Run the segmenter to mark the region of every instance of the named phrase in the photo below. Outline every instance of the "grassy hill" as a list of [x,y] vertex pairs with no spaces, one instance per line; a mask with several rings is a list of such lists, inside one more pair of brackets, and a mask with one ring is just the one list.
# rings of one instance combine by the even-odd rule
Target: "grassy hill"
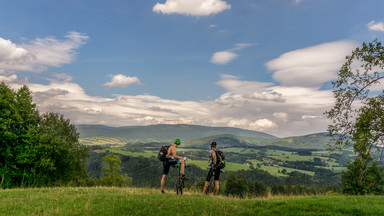
[[321,150],[327,149],[327,145],[332,141],[331,137],[327,136],[327,133],[320,133],[294,137],[280,138],[264,133],[255,131],[226,127],[212,127],[193,125],[157,125],[133,127],[111,127],[100,125],[76,125],[80,134],[80,142],[87,145],[119,145],[139,143],[171,143],[173,139],[177,137],[181,139],[184,146],[191,148],[200,148],[205,149],[210,141],[215,140],[220,144],[221,148],[238,147],[255,147],[266,146],[284,149],[298,149]]
[[384,203],[384,196],[343,196],[339,195],[325,196],[303,196],[299,197],[293,196],[285,197],[281,196],[275,197],[251,199],[243,199],[224,197],[203,196],[199,193],[187,193],[182,196],[177,196],[173,191],[165,195],[160,193],[159,190],[147,189],[123,188],[110,188],[100,187],[98,188],[55,188],[33,189],[18,189],[4,190],[0,191],[1,202],[0,203],[0,215],[143,215],[147,216],[154,215],[255,215],[370,215],[384,215],[384,209],[381,204]]
[[326,134],[328,133],[317,133],[315,134],[311,134],[302,136],[298,136],[283,138],[272,140],[268,140],[270,141],[266,144],[270,146],[275,146],[294,149],[308,149],[319,150],[323,150],[327,149],[328,145],[332,140],[333,139]]
[[[81,141],[86,144],[92,144],[92,141],[95,141],[95,138],[102,139],[108,139],[112,138],[116,139],[120,142],[127,143],[136,143],[140,142],[144,143],[151,142],[170,142],[175,138],[179,138],[182,140],[187,140],[198,139],[210,136],[222,134],[229,134],[237,136],[269,139],[273,139],[277,137],[265,133],[237,128],[223,127],[213,127],[193,125],[156,125],[132,127],[118,127],[116,128],[99,125],[77,125],[78,133],[79,131]],[[111,144],[115,144],[116,142],[111,140]]]

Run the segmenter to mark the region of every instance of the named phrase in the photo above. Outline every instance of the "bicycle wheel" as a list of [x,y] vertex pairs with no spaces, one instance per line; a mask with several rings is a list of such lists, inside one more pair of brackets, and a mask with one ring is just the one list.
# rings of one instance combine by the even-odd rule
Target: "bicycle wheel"
[[214,174],[213,174],[210,179],[210,181],[208,187],[207,193],[210,194],[212,193],[213,195],[215,186]]
[[176,191],[178,196],[180,192],[181,193],[180,187],[181,185],[181,177],[179,176],[177,180],[176,187]]
[[182,178],[180,178],[180,182],[181,180],[180,185],[180,195],[183,195],[184,181],[184,179]]

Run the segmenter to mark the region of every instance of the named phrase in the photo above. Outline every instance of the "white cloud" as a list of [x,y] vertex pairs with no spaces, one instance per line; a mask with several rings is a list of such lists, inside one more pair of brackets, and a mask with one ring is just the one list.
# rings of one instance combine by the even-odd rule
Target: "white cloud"
[[239,51],[243,49],[248,47],[253,46],[253,44],[245,43],[237,43],[234,48],[228,50],[222,51],[217,52],[212,55],[210,62],[217,64],[226,64],[235,59],[239,56],[235,52],[235,51]]
[[[216,84],[224,89],[224,93],[218,97],[208,101],[183,101],[171,100],[149,95],[116,95],[112,98],[106,98],[89,96],[81,86],[72,82],[71,77],[65,74],[54,74],[56,79],[51,79],[48,85],[29,83],[25,81],[19,81],[16,75],[8,76],[0,74],[0,81],[3,80],[14,88],[20,88],[23,83],[27,83],[33,93],[33,98],[41,112],[60,112],[77,124],[106,124],[112,126],[163,124],[194,124],[212,126],[229,126],[262,131],[281,137],[325,131],[330,121],[321,115],[332,106],[334,102],[332,90],[320,90],[321,81],[317,81],[316,85],[308,86],[299,81],[293,85],[280,85],[275,83],[244,80],[243,78],[231,75],[221,75],[220,79]],[[277,68],[275,74],[287,68],[295,68],[307,64],[313,67],[321,67],[316,64],[334,64],[333,60],[325,60],[321,58],[327,58],[324,53],[329,53],[329,46],[320,45],[283,54],[279,59],[272,63],[271,67]],[[104,85],[122,87],[134,83],[140,83],[140,80],[131,79],[127,76],[121,74],[111,77],[111,82]],[[321,74],[313,77],[307,77],[308,83],[311,79],[321,79]],[[278,73],[277,78],[285,79],[285,77]],[[340,49],[339,43],[332,44]],[[243,47],[242,44],[235,47]],[[330,55],[338,59],[338,55],[334,56]],[[297,75],[297,71],[291,75]],[[319,63],[315,63],[317,58]],[[311,55],[306,57],[305,54]]]
[[273,116],[277,121],[286,122],[288,121],[288,114],[284,112],[276,112],[278,113],[273,113]]
[[48,65],[57,67],[63,64],[71,63],[76,53],[75,50],[85,43],[88,38],[89,37],[77,32],[71,32],[66,35],[66,39],[61,41],[54,38],[55,37],[38,38],[28,43],[22,44],[16,44],[11,41],[0,38],[0,70],[7,71],[28,71],[39,72],[47,70]]
[[140,80],[135,76],[136,77],[132,77],[126,76],[122,74],[118,74],[118,75],[111,76],[112,78],[111,82],[106,82],[108,83],[103,84],[103,86],[114,87],[119,87],[124,88],[131,84],[135,83],[140,84],[141,84]]
[[27,70],[34,71],[37,58],[33,53],[31,53],[27,50],[13,43],[9,40],[6,40],[2,38],[0,38],[0,70],[5,71],[12,70],[10,71],[19,70]]
[[384,32],[384,23],[382,22],[375,23],[375,21],[372,21],[368,23],[367,26],[370,29],[368,30],[375,31],[379,31]]
[[219,13],[223,11],[231,8],[231,6],[224,1],[220,0],[166,0],[165,4],[158,3],[153,7],[153,11],[157,13],[170,14],[178,14],[196,16],[207,16]]
[[268,119],[264,118],[265,119],[259,119],[252,123],[250,125],[251,128],[255,128],[256,130],[258,129],[262,131],[267,130],[265,129],[275,128],[277,125],[272,121]]
[[345,57],[351,53],[353,49],[357,47],[356,43],[349,41],[338,41],[334,42],[326,43],[310,47],[289,52],[282,55],[278,58],[268,62],[266,65],[268,69],[274,71],[273,78],[284,86],[294,86],[313,87],[317,88],[321,87],[323,83],[337,78],[337,73],[345,61]]
[[221,51],[213,54],[211,60],[209,60],[213,63],[218,64],[226,64],[235,59],[238,55],[233,52],[229,51]]
[[17,77],[18,79],[17,75],[13,75],[9,76],[0,76],[0,82],[11,83],[17,82]]

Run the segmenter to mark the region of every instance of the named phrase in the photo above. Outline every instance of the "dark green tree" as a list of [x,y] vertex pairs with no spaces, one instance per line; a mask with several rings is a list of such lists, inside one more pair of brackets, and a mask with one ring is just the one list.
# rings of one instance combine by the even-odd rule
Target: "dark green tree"
[[122,171],[120,166],[121,162],[120,158],[112,152],[110,152],[110,154],[102,158],[105,164],[105,167],[101,170],[103,170],[103,175],[100,179],[100,180],[103,185],[110,186],[131,186],[132,184],[132,178],[129,178],[126,174],[122,175]]
[[31,145],[35,144],[37,132],[36,129],[39,123],[39,114],[36,108],[36,105],[32,103],[32,99],[31,94],[28,88],[24,86],[17,91],[11,90],[3,81],[0,85],[0,172],[1,182],[0,187],[11,187],[25,184],[28,178],[30,177],[29,172],[32,163],[30,160],[31,157],[30,152]]
[[34,150],[35,160],[35,170],[40,179],[38,180],[45,185],[64,185],[70,182],[80,183],[89,177],[86,171],[86,159],[90,156],[89,152],[89,148],[79,143],[79,134],[75,126],[71,124],[69,119],[65,119],[63,115],[56,113],[47,113],[42,115],[40,124],[38,129],[39,135],[38,143],[33,150]]
[[237,176],[232,173],[229,173],[225,182],[225,194],[227,195],[238,196],[242,198],[248,193],[248,186],[247,182],[242,174],[237,175]]
[[[354,151],[357,155],[355,162],[347,166],[349,172],[343,175],[344,192],[351,194],[377,193],[378,189],[383,187],[382,174],[376,163],[373,159],[372,155],[375,150],[382,151],[382,147],[384,139],[384,93],[383,88],[378,85],[384,77],[384,48],[381,42],[375,40],[370,43],[363,43],[362,46],[354,50],[351,55],[346,57],[346,61],[339,72],[337,80],[333,82],[334,89],[335,104],[330,111],[326,112],[327,116],[334,122],[328,127],[329,134],[337,139],[335,143],[330,149],[342,149],[352,145]],[[371,178],[377,175],[381,175],[381,178]]]
[[32,101],[32,97],[28,87],[24,86],[15,91],[10,88],[2,82],[0,85],[0,187],[5,188],[25,186],[41,186],[62,185],[71,182],[79,183],[88,177],[85,168],[86,159],[89,155],[89,149],[79,144],[78,140],[79,136],[74,125],[70,124],[70,121],[59,114],[50,113],[40,116],[35,104]]

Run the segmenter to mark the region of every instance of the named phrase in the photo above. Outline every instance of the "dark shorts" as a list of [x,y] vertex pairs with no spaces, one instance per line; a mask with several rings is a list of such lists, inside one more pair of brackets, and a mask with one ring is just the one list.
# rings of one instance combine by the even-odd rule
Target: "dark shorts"
[[164,161],[163,164],[163,173],[164,175],[168,175],[170,168],[170,166],[177,164],[179,161],[179,159],[168,159]]
[[207,181],[209,182],[212,176],[214,171],[215,171],[214,175],[214,179],[217,180],[219,180],[221,171],[219,170],[221,169],[214,170],[216,169],[211,168],[208,173],[206,180]]

